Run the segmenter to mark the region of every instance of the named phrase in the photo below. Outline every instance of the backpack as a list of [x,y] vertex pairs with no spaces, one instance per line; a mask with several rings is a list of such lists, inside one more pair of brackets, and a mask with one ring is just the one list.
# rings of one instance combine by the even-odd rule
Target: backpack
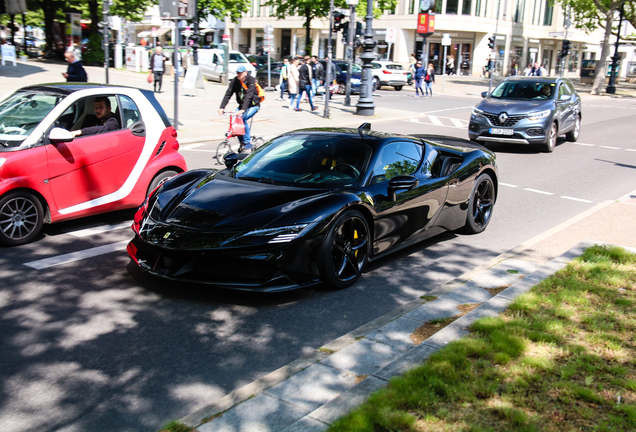
[[[260,99],[260,102],[263,102],[265,99],[265,92],[263,88],[257,83],[259,82],[255,82],[255,86],[257,91],[257,94]],[[244,90],[247,90],[248,88],[246,84],[242,82],[241,83],[241,84]]]

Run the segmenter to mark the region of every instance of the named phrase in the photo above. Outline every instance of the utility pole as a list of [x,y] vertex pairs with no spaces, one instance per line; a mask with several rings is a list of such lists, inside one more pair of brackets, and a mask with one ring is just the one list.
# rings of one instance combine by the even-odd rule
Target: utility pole
[[103,19],[102,23],[103,39],[104,62],[105,76],[105,83],[108,84],[109,82],[109,74],[108,70],[109,66],[109,43],[108,39],[109,27],[109,9],[111,0],[103,0]]
[[490,96],[492,85],[494,72],[493,69],[497,70],[497,41],[498,23],[500,14],[500,10],[501,0],[498,0],[497,11],[496,24],[494,36],[494,56],[492,60],[494,66],[489,69],[490,74],[489,87],[488,93]]
[[350,20],[349,25],[347,46],[348,46],[347,80],[346,82],[345,101],[344,106],[351,106],[351,88],[352,64],[355,59],[355,54],[354,41],[356,29],[356,15],[355,8],[358,4],[358,0],[347,0],[350,7]]
[[323,114],[323,118],[329,118],[330,116],[329,106],[330,96],[330,86],[333,79],[331,75],[332,59],[332,40],[333,20],[334,0],[330,0],[329,21],[329,33],[327,54],[327,58],[325,76],[325,83],[324,87],[325,97],[325,106]]
[[200,47],[199,43],[200,39],[199,28],[198,5],[198,0],[194,0],[194,13],[193,26],[194,30],[193,35],[193,43],[192,47],[193,53],[193,64],[198,66],[198,50]]
[[362,71],[362,80],[360,90],[360,96],[356,108],[356,115],[370,116],[374,115],[374,110],[375,106],[372,95],[373,91],[372,76],[371,70],[372,66],[371,63],[375,58],[374,49],[377,43],[373,37],[372,21],[373,19],[373,0],[367,0],[366,28],[364,38],[364,52],[360,57],[363,62]]

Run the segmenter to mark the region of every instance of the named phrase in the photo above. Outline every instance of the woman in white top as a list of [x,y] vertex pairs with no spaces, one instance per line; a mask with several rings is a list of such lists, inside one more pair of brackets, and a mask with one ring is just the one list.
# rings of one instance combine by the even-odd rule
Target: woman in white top
[[288,66],[287,71],[288,83],[287,81],[288,88],[290,105],[289,106],[290,109],[294,109],[294,102],[297,97],[299,97],[299,69],[298,71],[299,58],[295,57],[292,61],[292,63]]

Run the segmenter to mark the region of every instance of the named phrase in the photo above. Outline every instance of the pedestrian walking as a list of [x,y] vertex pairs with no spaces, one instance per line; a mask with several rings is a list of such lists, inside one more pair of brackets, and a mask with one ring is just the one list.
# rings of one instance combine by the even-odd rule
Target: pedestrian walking
[[153,54],[150,59],[150,69],[154,79],[153,87],[155,92],[161,92],[163,74],[165,73],[165,63],[168,59],[162,52],[162,46],[157,46]]
[[[311,89],[312,71],[310,63],[310,57],[306,56],[304,59],[305,61],[299,69],[299,95],[306,94],[311,107],[311,111],[318,109],[314,106]],[[296,106],[295,111],[302,111],[299,106],[300,96],[296,101]]]
[[453,55],[448,55],[446,59],[446,71],[449,76],[455,74],[455,60]]
[[251,139],[250,126],[248,120],[256,114],[260,109],[260,98],[257,91],[255,78],[249,75],[245,66],[241,65],[236,68],[236,77],[231,80],[218,112],[221,117],[225,112],[225,108],[229,102],[233,94],[236,95],[236,100],[239,108],[236,114],[241,116],[244,122],[245,132],[244,136],[237,136],[243,148],[247,150],[252,148]]
[[[426,96],[427,97],[431,97],[433,96],[432,85],[435,81],[435,73],[434,68],[432,63],[429,63],[424,79],[425,84]],[[430,92],[430,96],[429,96],[429,92]]]
[[294,104],[295,100],[299,97],[299,73],[298,66],[300,61],[298,57],[295,57],[292,62],[287,68],[288,76],[288,85],[289,99],[290,103],[289,105],[289,109],[294,109]]
[[64,54],[65,58],[69,65],[66,73],[62,75],[66,78],[67,82],[88,82],[87,74],[81,62],[77,59],[72,51],[69,51]]
[[288,86],[288,68],[290,64],[288,59],[286,57],[283,61],[283,65],[280,72],[280,81],[279,85],[280,89],[280,97],[277,99],[283,102],[284,98],[284,92],[287,90]]
[[530,75],[532,71],[532,65],[530,64],[529,63],[525,69],[524,68],[523,75],[526,76],[530,76]]
[[409,70],[414,74],[417,67],[418,60],[417,59],[415,54],[413,52],[410,57],[409,62],[408,70]]
[[324,83],[324,69],[322,65],[318,60],[317,56],[311,56],[312,68],[312,95],[315,101],[315,96],[319,87]]
[[534,65],[531,70],[530,75],[531,76],[542,76],[542,73],[541,68],[539,62],[535,62]]
[[426,68],[423,67],[421,61],[418,61],[415,66],[414,79],[416,93],[416,97],[425,96],[425,94],[422,88],[423,81],[426,74]]

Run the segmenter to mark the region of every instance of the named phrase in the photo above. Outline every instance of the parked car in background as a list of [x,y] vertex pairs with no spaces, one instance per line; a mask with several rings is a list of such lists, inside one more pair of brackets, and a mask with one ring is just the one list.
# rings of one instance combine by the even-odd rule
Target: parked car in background
[[[254,55],[252,54],[247,56],[248,61],[254,66],[256,70],[258,70],[262,68],[267,66],[268,60],[268,56],[266,55]],[[270,62],[273,62],[273,59],[270,59]]]
[[508,78],[498,85],[489,95],[487,91],[482,93],[483,100],[473,108],[469,124],[469,138],[475,142],[514,144],[536,144],[541,146],[544,151],[550,152],[554,150],[559,135],[565,134],[568,141],[576,141],[580,135],[581,115],[581,99],[570,80],[566,78],[542,77],[523,77],[515,76]]
[[[279,85],[280,81],[280,77],[282,66],[283,68],[284,63],[280,62],[270,63],[270,78],[272,87]],[[262,88],[267,87],[268,81],[268,68],[266,63],[265,66],[259,69],[256,73],[256,77],[257,81]]]
[[[219,49],[200,49],[198,52],[198,61],[202,74],[205,79],[216,81],[221,81],[221,76],[224,65],[223,50]],[[228,61],[228,80],[233,79],[236,75],[236,69],[240,66],[244,66],[250,75],[255,75],[256,69],[240,51],[230,50]]]
[[387,61],[375,61],[371,63],[373,69],[371,69],[376,89],[381,89],[382,86],[392,86],[396,91],[400,91],[407,83],[408,74],[402,65]]
[[[111,211],[138,207],[149,193],[167,179],[187,169],[184,158],[178,153],[177,132],[171,125],[166,114],[152,92],[133,88],[81,83],[35,85],[22,88],[0,100],[0,244],[9,246],[27,243],[37,238],[44,223],[52,223]],[[95,100],[104,96],[110,104],[112,114],[121,128],[99,134],[74,136],[69,132],[96,125]]]
[[[334,60],[333,62],[336,67],[336,74],[335,81],[339,86],[338,93],[343,94],[345,93],[347,77],[347,69],[348,65],[347,61],[341,60]],[[354,63],[352,66],[351,85],[351,93],[359,93],[361,84],[362,69],[359,64]],[[320,60],[321,63],[326,71],[327,64],[326,60]],[[374,86],[373,90],[377,89],[374,82]]]

